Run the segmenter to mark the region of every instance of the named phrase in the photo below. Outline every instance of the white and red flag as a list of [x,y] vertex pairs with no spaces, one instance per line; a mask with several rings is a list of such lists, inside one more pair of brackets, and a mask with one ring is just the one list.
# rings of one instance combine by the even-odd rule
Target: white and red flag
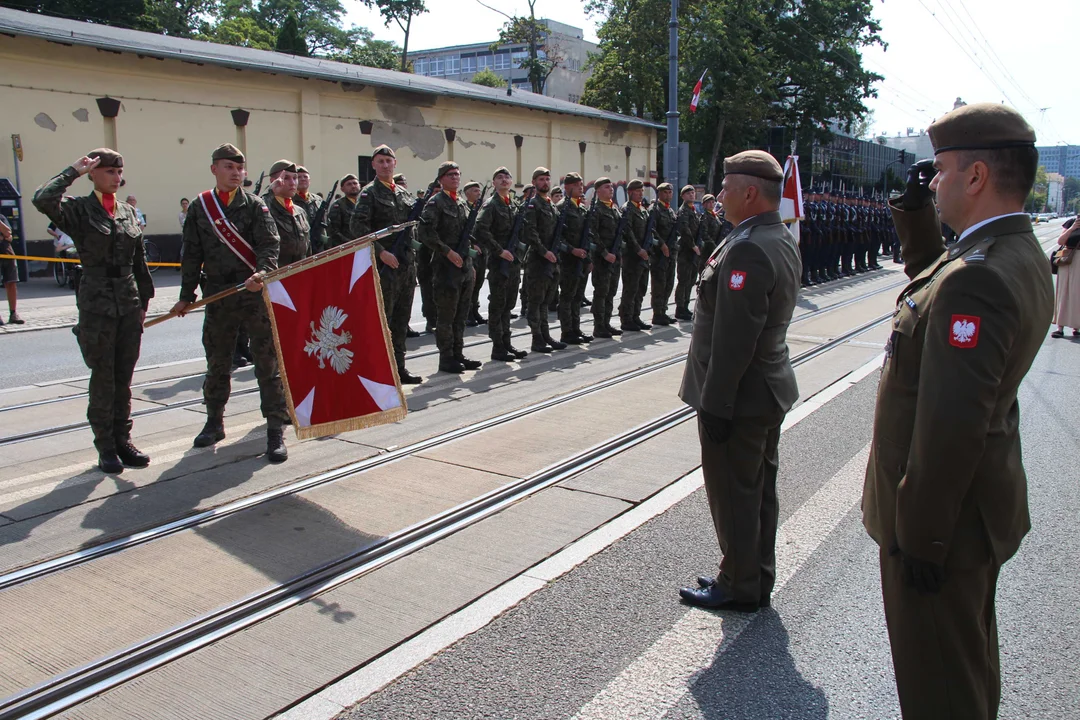
[[707,69],[697,82],[694,88],[690,105],[690,112],[695,113],[699,104],[704,78],[707,73]]
[[804,216],[803,199],[798,167],[798,156],[789,155],[785,161],[783,187],[780,208],[782,221],[786,223],[798,242],[800,238],[800,226],[799,222]]
[[294,273],[286,272],[265,285],[264,300],[269,311],[287,403],[298,438],[307,439],[395,422],[406,416],[406,403],[397,374],[390,335],[384,319],[380,284],[373,263],[373,247],[369,242],[353,252],[306,264],[302,260]]

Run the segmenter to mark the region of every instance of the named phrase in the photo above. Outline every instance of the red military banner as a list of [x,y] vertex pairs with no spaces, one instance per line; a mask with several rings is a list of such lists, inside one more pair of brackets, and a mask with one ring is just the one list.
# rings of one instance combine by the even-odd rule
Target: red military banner
[[355,252],[300,267],[294,272],[266,284],[263,297],[269,312],[288,406],[298,438],[314,438],[394,422],[406,417],[406,404],[395,366],[390,334],[384,319],[380,284],[373,263],[372,245],[366,244]]

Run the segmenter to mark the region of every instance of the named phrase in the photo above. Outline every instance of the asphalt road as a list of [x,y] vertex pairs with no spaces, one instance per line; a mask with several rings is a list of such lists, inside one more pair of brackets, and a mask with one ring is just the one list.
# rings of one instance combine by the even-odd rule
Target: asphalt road
[[[676,589],[715,567],[717,548],[701,490],[495,620],[341,716],[350,720],[404,720],[418,717],[493,718],[645,717],[738,719],[899,718],[881,599],[875,547],[862,529],[858,501],[871,427],[877,377],[875,373],[785,433],[781,442],[781,565],[788,565],[790,577],[773,598],[773,607],[752,617],[690,610],[678,603]],[[1033,526],[1018,555],[1004,566],[997,594],[1003,681],[1002,718],[1080,718],[1080,690],[1074,673],[1080,659],[1080,626],[1074,609],[1080,586],[1074,540],[1080,509],[1080,472],[1072,458],[1079,437],[1076,409],[1080,403],[1080,341],[1048,339],[1021,391],[1022,426]],[[408,587],[401,589],[401,602],[408,602]]]

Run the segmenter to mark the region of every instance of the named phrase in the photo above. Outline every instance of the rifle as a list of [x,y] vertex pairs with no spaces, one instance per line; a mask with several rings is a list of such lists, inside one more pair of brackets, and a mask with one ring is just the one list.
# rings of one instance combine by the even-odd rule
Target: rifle
[[324,199],[318,210],[317,210],[312,222],[313,228],[317,232],[328,225],[327,215],[330,205],[333,201],[333,197],[336,192],[338,185],[338,181],[335,181],[329,194]]
[[642,249],[647,251],[651,250],[655,243],[654,229],[656,218],[656,204],[655,202],[648,212],[648,220],[645,229],[642,245]]
[[704,216],[704,211],[698,218],[698,227],[695,234],[694,243],[695,247],[700,251],[703,247],[703,241],[701,237],[705,225]]
[[619,260],[621,257],[622,247],[623,243],[622,238],[629,216],[629,210],[621,212],[619,224],[618,223],[610,252]]
[[[434,182],[429,186],[427,194],[417,199],[414,203],[405,222],[410,222],[418,220],[424,208],[433,195],[438,191],[439,187],[438,183]],[[411,230],[407,228],[396,234],[391,244],[390,252],[399,260],[399,268],[403,268],[405,250],[404,246],[405,238],[410,234]],[[409,246],[414,250],[419,248],[420,244],[414,239],[409,241]]]
[[588,237],[591,219],[596,209],[597,205],[600,201],[594,197],[593,202],[591,203],[583,221],[578,247],[586,251],[586,258],[578,258],[575,273],[579,278],[585,275],[585,267],[595,247],[593,243],[589,241]]
[[466,223],[459,239],[457,252],[464,259],[466,256],[471,257],[471,238],[478,212],[484,201],[489,185],[484,185],[481,195],[477,202],[471,209]]
[[266,170],[262,171],[258,180],[255,185],[254,190],[254,194],[261,197],[261,191],[265,176],[265,171]]
[[546,277],[550,278],[554,277],[555,268],[558,263],[559,256],[570,248],[562,241],[562,235],[565,228],[565,223],[569,208],[569,204],[573,201],[568,197],[562,202],[564,203],[553,232],[551,243],[546,249],[556,255],[556,262],[548,264],[545,268],[545,273]]
[[[519,240],[523,226],[523,222],[526,210],[530,207],[534,207],[534,201],[531,200],[520,208],[514,220],[511,233],[506,244],[503,249],[511,252],[516,257],[524,244]],[[502,258],[500,265],[500,273],[505,277],[509,277],[511,262]]]

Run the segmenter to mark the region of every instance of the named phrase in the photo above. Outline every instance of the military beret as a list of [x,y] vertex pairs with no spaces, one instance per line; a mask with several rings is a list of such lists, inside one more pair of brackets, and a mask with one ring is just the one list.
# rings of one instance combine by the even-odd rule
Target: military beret
[[462,188],[463,191],[466,191],[472,188],[481,188],[480,183],[476,181],[468,181]]
[[774,157],[768,153],[760,150],[747,150],[724,159],[724,174],[741,174],[779,182],[783,180],[783,170]]
[[667,191],[673,191],[673,186],[669,182],[665,182],[656,187],[656,192]]
[[123,168],[123,158],[121,154],[109,148],[99,148],[89,152],[86,156],[92,159],[101,158],[98,167],[105,168],[110,167]]
[[354,180],[358,181],[357,175],[352,174],[348,174],[343,176],[339,182],[339,185],[343,185],[350,180]]
[[613,183],[611,179],[607,177],[601,177],[594,180],[593,187],[597,189],[605,185]]
[[373,160],[376,156],[385,155],[397,159],[393,149],[385,144],[383,144],[374,149],[372,156]]
[[564,194],[563,188],[559,186],[556,186],[550,190],[551,194],[553,195],[557,194],[562,195]]
[[532,174],[532,179],[534,183],[538,177],[543,176],[550,176],[550,172],[547,168],[541,167],[537,167]]
[[501,174],[513,177],[512,174],[507,167],[503,166],[496,169],[492,175],[492,179],[493,179]]
[[224,143],[217,148],[212,154],[212,161],[225,160],[231,160],[238,163],[246,163],[244,155],[237,147],[230,143]]
[[407,180],[406,176],[402,173],[398,173],[393,176],[393,182],[395,183],[406,184]]
[[310,175],[309,171],[303,166],[299,165],[297,165],[295,171],[299,174],[308,174]]
[[935,154],[953,150],[977,150],[1034,147],[1037,138],[1033,129],[1017,111],[1007,106],[991,103],[978,103],[960,107],[946,114],[931,124],[927,130]]
[[452,161],[445,161],[438,167],[436,179],[440,179],[448,172],[455,169],[459,169],[459,165]]
[[644,183],[639,179],[634,179],[629,182],[626,186],[626,191],[631,191],[644,188]]
[[294,162],[284,159],[282,159],[275,162],[271,167],[269,173],[272,176],[285,171],[294,173],[297,172],[297,168]]
[[535,190],[535,186],[532,184],[528,184],[523,187],[523,193],[526,192]]
[[693,185],[687,184],[681,189],[680,193],[680,197],[688,192],[696,191],[696,189]]
[[575,172],[569,172],[564,176],[562,184],[564,185],[569,184],[574,184],[578,183],[583,182],[583,178],[579,173]]
[[702,199],[702,203],[710,202],[711,201],[715,201],[715,199],[714,195],[710,194],[706,194]]

